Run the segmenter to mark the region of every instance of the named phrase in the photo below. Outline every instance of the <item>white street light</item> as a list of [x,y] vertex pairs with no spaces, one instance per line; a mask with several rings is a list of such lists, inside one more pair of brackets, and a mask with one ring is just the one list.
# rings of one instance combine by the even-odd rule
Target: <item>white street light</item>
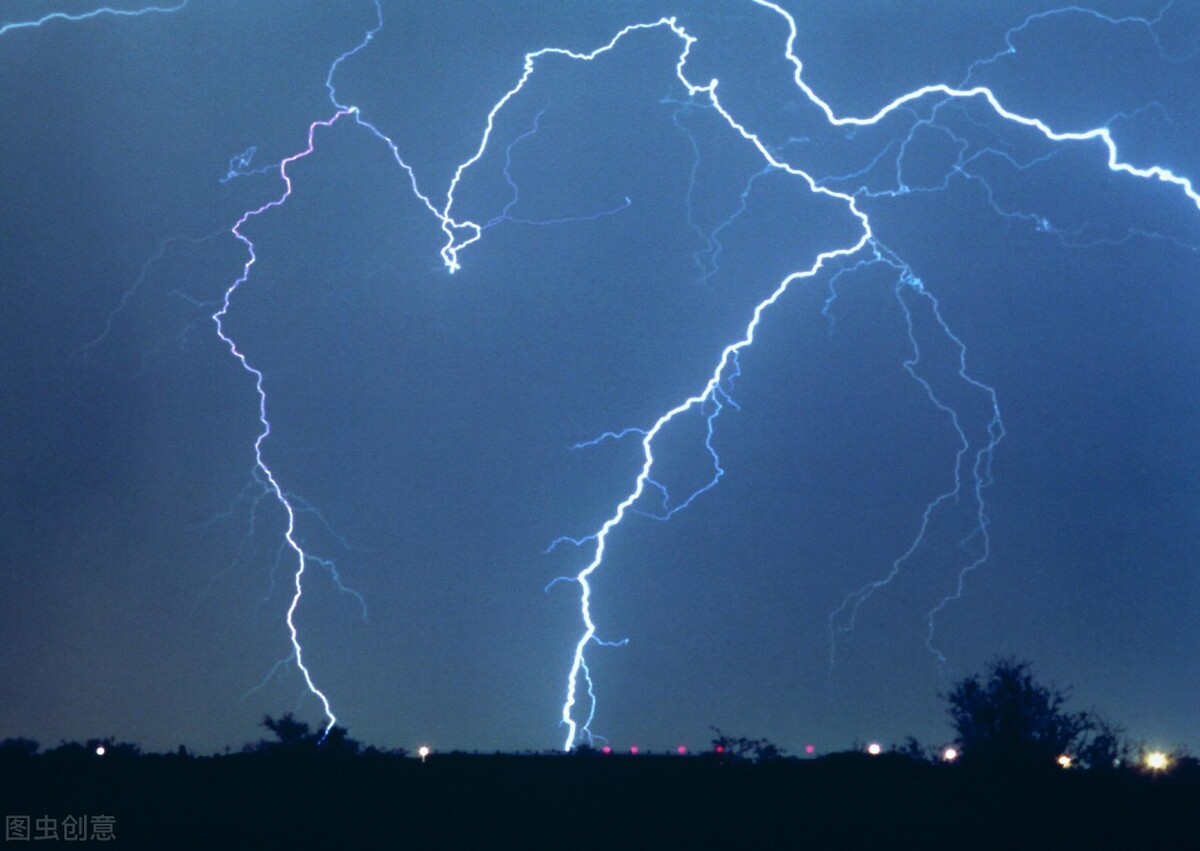
[[1146,767],[1153,771],[1163,771],[1169,766],[1170,760],[1169,756],[1165,753],[1160,751],[1154,751],[1147,754],[1145,758],[1145,763]]

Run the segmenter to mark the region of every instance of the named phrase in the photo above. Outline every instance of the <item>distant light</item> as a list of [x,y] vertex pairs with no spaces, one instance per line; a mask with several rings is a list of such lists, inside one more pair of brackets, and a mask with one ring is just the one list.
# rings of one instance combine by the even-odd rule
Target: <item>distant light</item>
[[687,746],[681,745],[677,747],[677,753],[680,755],[686,755],[688,752]]
[[639,752],[639,748],[636,746],[631,746],[629,750],[630,754],[633,755],[637,755]]
[[873,756],[877,756],[882,753],[882,748],[880,744],[876,742],[873,742],[868,745],[866,749],[867,753]]
[[95,752],[97,756],[103,756],[106,752],[106,748],[102,745],[96,747]]
[[944,762],[951,763],[957,760],[960,755],[957,749],[951,746],[945,748],[942,752],[941,757]]
[[1160,771],[1164,770],[1169,766],[1170,760],[1168,754],[1160,751],[1154,751],[1147,754],[1145,758],[1146,767],[1153,771]]
[[1070,755],[1062,754],[1057,759],[1057,764],[1064,769],[1070,769],[1073,763],[1073,759]]
[[418,754],[423,764],[426,760],[426,759],[431,752],[431,749],[427,746],[423,745],[418,748]]
[[815,753],[815,746],[810,744],[805,746],[805,753],[810,755]]
[[725,751],[725,747],[722,745],[716,745],[715,750],[716,754],[723,754]]
[[612,749],[609,745],[602,746],[601,752],[604,754],[612,754]]

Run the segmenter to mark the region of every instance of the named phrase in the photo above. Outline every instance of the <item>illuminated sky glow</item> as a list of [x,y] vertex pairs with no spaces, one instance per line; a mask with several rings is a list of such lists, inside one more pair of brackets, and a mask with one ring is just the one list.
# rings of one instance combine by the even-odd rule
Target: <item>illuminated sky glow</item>
[[712,723],[791,748],[944,733],[936,692],[994,654],[1015,652],[1145,738],[1195,742],[1197,566],[1194,485],[1200,202],[1194,187],[1200,20],[1190,9],[1130,2],[1066,9],[1030,2],[999,10],[930,14],[865,3],[817,11],[759,2],[508,11],[450,4],[434,13],[399,4],[335,12],[302,5],[278,21],[226,3],[62,16],[38,7],[0,27],[9,114],[37,102],[42,118],[20,123],[0,173],[16,222],[1,247],[8,384],[4,558],[9,687],[4,729],[49,740],[107,732],[153,745],[238,746],[264,712],[292,711],[379,743],[512,749],[601,740],[659,749],[703,745]]

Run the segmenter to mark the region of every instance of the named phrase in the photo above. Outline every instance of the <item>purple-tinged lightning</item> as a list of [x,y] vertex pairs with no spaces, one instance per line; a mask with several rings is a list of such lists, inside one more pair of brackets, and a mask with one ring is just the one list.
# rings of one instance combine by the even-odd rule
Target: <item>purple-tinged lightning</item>
[[[372,125],[362,119],[357,107],[339,104],[333,80],[339,65],[368,45],[383,24],[381,7],[374,1],[378,21],[357,45],[338,56],[329,67],[324,84],[337,111],[329,118],[309,125],[306,148],[274,165],[250,168],[257,149],[254,145],[232,157],[222,183],[251,174],[267,173],[277,168],[285,189],[279,197],[243,214],[231,229],[234,236],[246,246],[248,256],[241,275],[226,290],[219,308],[212,316],[219,336],[244,369],[253,376],[259,400],[259,421],[262,428],[254,443],[256,478],[284,509],[287,520],[281,552],[290,548],[296,559],[296,569],[293,575],[294,591],[285,619],[292,648],[290,656],[276,662],[256,690],[283,667],[294,660],[309,690],[321,702],[327,721],[321,741],[337,723],[328,698],[317,686],[304,660],[295,616],[303,595],[303,580],[308,561],[312,561],[326,568],[339,591],[353,596],[359,603],[364,621],[367,616],[365,600],[356,591],[344,586],[333,562],[305,551],[296,538],[296,517],[299,510],[316,511],[300,498],[283,490],[263,458],[263,443],[271,433],[263,373],[252,365],[225,331],[223,320],[230,308],[233,295],[248,279],[257,258],[253,242],[240,230],[248,221],[286,202],[292,192],[293,186],[288,171],[288,166],[314,152],[316,129],[330,127],[349,115],[388,145],[399,165],[408,172],[415,193],[420,196],[413,171],[403,161],[392,141]],[[426,200],[426,206],[437,214],[432,205]]]
[[[357,47],[339,57],[330,68],[326,83],[336,115],[310,125],[307,149],[278,164],[286,189],[279,198],[245,214],[232,229],[250,253],[242,274],[229,288],[214,318],[221,338],[256,381],[262,429],[255,443],[256,465],[289,518],[284,540],[296,556],[295,592],[287,617],[296,662],[312,692],[321,699],[331,728],[335,718],[304,664],[294,619],[301,597],[306,555],[295,536],[295,509],[262,458],[262,444],[270,432],[262,373],[252,366],[224,331],[222,320],[238,287],[245,282],[255,261],[254,245],[240,230],[249,219],[285,202],[292,190],[287,166],[313,152],[313,133],[348,116],[387,145],[398,165],[407,173],[413,194],[437,220],[446,239],[439,254],[450,273],[461,268],[461,252],[480,239],[488,228],[513,219],[508,215],[517,196],[509,171],[512,149],[537,128],[509,143],[504,167],[514,198],[499,216],[480,222],[454,218],[455,193],[465,174],[482,159],[492,139],[498,114],[520,94],[544,57],[555,56],[587,63],[615,49],[623,39],[635,33],[666,28],[682,42],[674,69],[690,100],[713,109],[739,138],[756,149],[764,164],[759,175],[774,171],[802,180],[809,192],[835,201],[859,223],[859,235],[848,244],[819,252],[809,267],[785,276],[753,310],[741,337],[724,347],[709,378],[696,392],[665,412],[648,427],[605,433],[597,441],[638,436],[642,448],[640,468],[628,492],[598,529],[584,536],[556,540],[591,548],[590,560],[573,576],[564,578],[579,584],[582,631],[574,647],[560,719],[566,728],[565,749],[593,737],[590,727],[596,711],[596,696],[587,660],[588,647],[601,642],[592,616],[590,579],[603,563],[609,537],[629,513],[648,513],[636,505],[648,489],[662,492],[662,511],[650,515],[666,519],[716,485],[724,472],[713,441],[716,418],[731,401],[728,386],[737,374],[739,354],[752,346],[762,317],[795,282],[830,274],[831,299],[838,276],[867,264],[885,263],[897,271],[896,296],[905,314],[913,355],[903,366],[928,395],[930,402],[948,417],[960,438],[953,469],[953,487],[928,502],[912,546],[895,561],[889,574],[848,597],[839,612],[848,611],[850,627],[859,605],[894,576],[921,545],[934,512],[968,493],[975,527],[962,543],[967,555],[956,590],[929,613],[929,648],[936,653],[932,633],[934,616],[962,593],[965,576],[987,560],[990,545],[983,491],[990,482],[992,457],[1004,433],[994,389],[967,373],[965,346],[944,321],[937,301],[910,267],[878,240],[859,202],[874,195],[860,187],[837,190],[838,178],[819,179],[785,159],[786,145],[774,149],[734,117],[719,98],[717,78],[697,85],[684,72],[696,39],[673,17],[625,26],[603,45],[588,53],[549,47],[524,54],[523,73],[487,113],[482,136],[474,154],[457,166],[441,203],[420,189],[416,172],[404,160],[394,142],[356,108],[340,103],[332,79],[339,64],[365,47],[384,24],[376,2],[378,22]],[[931,84],[901,95],[868,117],[839,116],[803,79],[803,65],[794,52],[797,31],[796,18],[771,0],[752,0],[758,6],[781,17],[789,30],[782,55],[792,67],[792,82],[832,127],[868,127],[927,98],[937,99],[937,107],[955,101],[983,101],[1003,121],[1033,130],[1051,143],[1098,142],[1106,148],[1109,170],[1177,188],[1200,210],[1200,197],[1191,180],[1159,165],[1139,166],[1123,161],[1108,126],[1068,132],[1053,129],[1044,121],[1008,110],[990,89],[981,85]],[[706,446],[714,463],[710,482],[684,499],[673,501],[654,475],[655,441],[669,423],[690,412],[707,418]],[[973,437],[935,384],[920,371],[921,349],[912,326],[918,306],[925,321],[938,329],[957,351],[957,379],[987,400],[991,414],[981,437]],[[719,244],[716,231],[702,236],[708,248],[707,263],[700,264],[702,276],[714,273]],[[250,168],[249,150],[231,160],[230,175]],[[587,711],[580,711],[580,690],[586,690]],[[954,170],[966,177],[967,160]],[[1005,36],[1010,50],[1015,29]],[[969,82],[980,62],[966,74]],[[1050,225],[1039,217],[1039,230]]]
[[327,128],[356,111],[352,108],[338,110],[330,119],[313,122],[308,129],[307,144],[304,150],[282,160],[279,165],[279,174],[285,185],[284,191],[279,197],[243,214],[232,228],[233,235],[245,245],[248,255],[241,274],[226,290],[219,309],[212,316],[218,335],[246,372],[253,376],[259,401],[259,419],[262,429],[254,442],[255,464],[287,517],[284,539],[295,556],[297,565],[294,575],[294,592],[286,617],[295,662],[312,694],[321,702],[327,721],[322,738],[331,730],[337,720],[326,696],[316,685],[303,659],[303,652],[295,622],[295,615],[302,597],[307,555],[296,539],[296,510],[263,457],[263,443],[271,433],[263,373],[251,364],[232,338],[225,333],[224,320],[230,308],[233,296],[249,277],[251,269],[257,259],[254,243],[240,230],[248,221],[286,202],[292,192],[292,182],[288,172],[289,165],[310,155],[314,149],[314,138],[318,127]]

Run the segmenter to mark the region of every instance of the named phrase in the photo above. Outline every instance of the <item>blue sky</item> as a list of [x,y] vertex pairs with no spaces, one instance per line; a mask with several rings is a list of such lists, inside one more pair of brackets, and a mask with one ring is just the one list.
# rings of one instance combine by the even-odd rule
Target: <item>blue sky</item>
[[[252,375],[218,336],[213,317],[249,255],[231,229],[284,192],[279,163],[304,151],[339,111],[325,86],[332,64],[379,24],[373,3],[294,4],[285,11],[194,0],[177,10],[5,28],[0,21],[0,96],[6,127],[0,185],[9,206],[0,232],[0,735],[28,735],[46,742],[112,734],[155,749],[183,743],[205,752],[252,740],[263,713],[294,711],[314,724],[324,720],[291,657],[286,618],[296,555],[285,541],[286,500],[308,561],[294,618],[313,679],[343,724],[365,742],[479,749],[557,748],[572,653],[583,632],[576,575],[593,559],[595,543],[550,545],[596,533],[633,491],[643,464],[642,434],[572,448],[609,432],[649,427],[704,387],[756,308],[821,255],[872,241],[796,280],[765,311],[705,404],[656,431],[647,491],[606,537],[603,563],[590,575],[592,617],[604,642],[585,649],[597,699],[591,730],[619,746],[704,746],[712,725],[799,751],[912,734],[935,743],[949,738],[939,693],[990,659],[1009,654],[1162,747],[1198,742],[1196,495],[1200,208],[1178,185],[1111,172],[1101,141],[1055,142],[1001,117],[983,99],[938,94],[905,105],[870,127],[835,127],[797,84],[786,55],[789,16],[804,82],[838,116],[871,116],[906,92],[933,83],[985,87],[1008,109],[1062,132],[1108,127],[1123,161],[1195,178],[1200,18],[1185,6],[1114,2],[1047,14],[1049,3],[382,4],[382,28],[334,73],[336,103],[349,106],[288,169],[287,202],[239,227],[258,259],[231,297],[223,329],[263,377],[270,431],[262,457],[283,491],[276,496],[254,457],[261,426]],[[695,39],[683,75],[695,87],[718,79],[719,109],[677,76],[682,38],[665,23],[630,32],[591,62],[548,54],[496,115],[479,158],[461,174],[450,216],[488,226],[445,267],[442,216],[455,171],[479,151],[490,110],[519,83],[525,54],[550,46],[588,53],[629,26],[675,15],[675,26]],[[44,2],[6,6],[6,23],[35,20],[57,8]],[[654,519],[721,479],[667,521]],[[589,712],[585,692],[572,713],[580,728]]]

